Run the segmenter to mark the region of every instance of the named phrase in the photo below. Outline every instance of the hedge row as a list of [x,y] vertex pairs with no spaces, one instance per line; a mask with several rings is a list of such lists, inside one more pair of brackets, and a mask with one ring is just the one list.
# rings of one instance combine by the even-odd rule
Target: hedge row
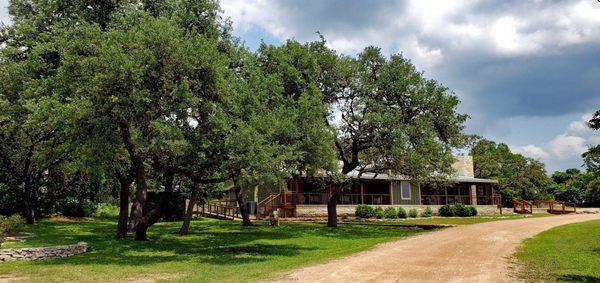
[[[384,209],[380,207],[375,208],[365,204],[356,206],[355,215],[357,217],[366,219],[371,218],[383,219],[384,218],[388,219],[405,218],[410,217],[414,218],[418,216],[418,212],[416,209],[412,209],[407,212],[404,208],[400,207],[396,210],[395,208],[391,207]],[[457,204],[453,205],[443,205],[438,212],[440,216],[449,217],[467,217],[476,216],[478,213],[475,207],[461,204]],[[432,207],[428,207],[421,213],[421,217],[431,217],[433,213]]]
[[477,212],[476,208],[472,206],[468,206],[461,204],[456,204],[454,205],[444,205],[440,208],[438,212],[439,212],[440,216],[449,217],[465,217],[476,216],[478,212]]
[[[397,210],[393,207],[388,207],[384,209],[380,207],[375,208],[368,205],[361,204],[363,205],[357,205],[355,212],[355,216],[359,218],[367,219],[375,217],[375,218],[380,219],[386,218],[387,219],[406,218],[408,217],[415,218],[419,215],[417,209],[411,209],[407,212],[404,208],[400,207]],[[429,206],[421,213],[421,217],[430,217],[433,215],[433,211]]]

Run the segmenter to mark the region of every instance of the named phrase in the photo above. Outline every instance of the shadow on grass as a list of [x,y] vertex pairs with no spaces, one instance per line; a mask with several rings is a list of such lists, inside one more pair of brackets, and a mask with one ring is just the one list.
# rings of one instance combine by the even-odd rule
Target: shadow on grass
[[[36,265],[119,265],[136,266],[177,261],[190,261],[224,265],[232,265],[265,261],[279,257],[291,257],[306,251],[319,249],[318,243],[310,243],[296,244],[297,242],[320,237],[338,239],[380,238],[387,236],[399,236],[403,235],[397,228],[350,227],[346,226],[333,229],[313,224],[284,224],[279,227],[270,227],[265,223],[259,223],[250,227],[242,227],[239,222],[221,221],[205,219],[193,221],[192,233],[183,236],[172,233],[179,228],[180,222],[166,223],[159,223],[149,230],[150,241],[118,240],[113,237],[116,225],[113,220],[104,219],[91,222],[78,222],[62,223],[40,222],[33,230],[38,235],[27,244],[41,246],[69,244],[84,241],[90,244],[90,251],[85,254],[63,259],[35,262]],[[405,234],[418,233],[407,229]]]
[[600,282],[600,276],[577,275],[575,275],[577,274],[568,274],[566,275],[562,275],[557,278],[557,281],[576,282],[595,283]]

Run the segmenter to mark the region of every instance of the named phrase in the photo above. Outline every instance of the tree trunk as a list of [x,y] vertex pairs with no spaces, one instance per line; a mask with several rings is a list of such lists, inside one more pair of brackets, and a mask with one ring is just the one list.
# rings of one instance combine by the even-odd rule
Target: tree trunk
[[29,200],[28,197],[24,197],[26,198],[23,201],[24,206],[24,210],[25,220],[26,224],[34,224],[35,222],[35,203],[34,205],[33,201]]
[[143,210],[146,203],[147,193],[146,174],[143,163],[139,160],[136,160],[135,173],[136,192],[135,199],[132,201],[128,229],[131,232],[135,231],[137,226],[142,218],[147,213]]
[[339,195],[336,188],[332,193],[329,198],[327,204],[327,215],[328,213],[327,220],[327,226],[330,227],[337,227],[337,200],[338,202]]
[[132,179],[123,180],[119,180],[120,185],[119,200],[119,215],[116,236],[117,238],[122,239],[126,238],[128,230],[129,199],[130,189],[132,183]]
[[196,204],[199,192],[199,188],[194,185],[188,205],[185,216],[184,217],[183,223],[179,231],[179,234],[184,235],[188,234],[190,225],[191,219],[193,215],[193,211],[194,207]]
[[166,171],[165,174],[165,190],[158,203],[156,207],[151,210],[141,217],[136,219],[132,226],[132,222],[130,219],[130,230],[136,231],[135,240],[147,241],[147,229],[151,226],[157,222],[164,213],[164,209],[167,205],[169,201],[174,188],[174,173]]
[[249,217],[248,212],[245,207],[244,203],[243,190],[240,186],[236,185],[235,186],[236,199],[242,218],[243,222],[243,226],[251,226],[252,224]]

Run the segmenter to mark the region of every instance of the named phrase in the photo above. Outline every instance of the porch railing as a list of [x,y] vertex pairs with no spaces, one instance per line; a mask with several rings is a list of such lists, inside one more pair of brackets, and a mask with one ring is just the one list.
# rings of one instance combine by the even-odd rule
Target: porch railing
[[433,205],[456,204],[461,203],[469,206],[471,203],[471,196],[469,195],[421,195],[421,203],[424,205]]
[[[349,205],[360,204],[383,205],[387,205],[391,204],[391,199],[389,194],[345,194],[340,196],[338,200],[338,204],[342,205],[346,204]],[[329,198],[329,194],[323,193],[301,193],[287,192],[285,195],[285,202],[293,204],[327,204]]]

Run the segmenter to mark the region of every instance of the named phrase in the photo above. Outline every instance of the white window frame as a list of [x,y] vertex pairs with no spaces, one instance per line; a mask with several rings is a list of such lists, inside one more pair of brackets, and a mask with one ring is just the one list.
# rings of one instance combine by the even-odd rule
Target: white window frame
[[[404,200],[411,200],[412,188],[412,184],[410,182],[406,181],[401,181],[400,185],[401,193],[401,199]],[[403,192],[403,184],[406,183],[408,184],[408,197],[405,197]]]

